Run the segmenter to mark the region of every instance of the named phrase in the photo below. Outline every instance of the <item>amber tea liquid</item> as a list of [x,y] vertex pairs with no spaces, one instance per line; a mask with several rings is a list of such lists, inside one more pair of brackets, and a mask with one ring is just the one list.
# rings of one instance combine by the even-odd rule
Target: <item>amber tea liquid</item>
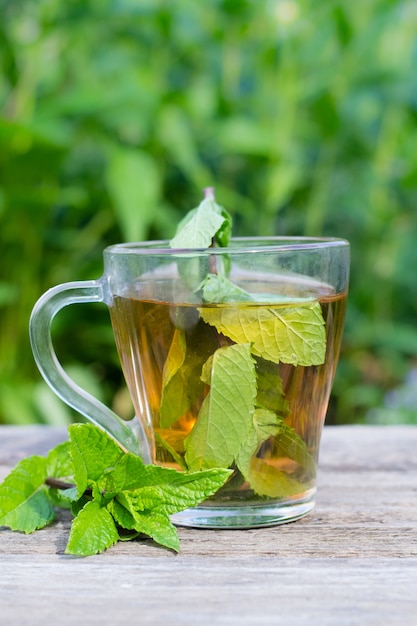
[[[294,301],[287,295],[284,303],[228,303],[212,305],[168,302],[155,299],[146,284],[138,282],[123,294],[114,298],[110,311],[117,346],[124,374],[136,412],[148,425],[147,431],[155,462],[167,466],[185,469],[184,442],[196,423],[204,399],[210,389],[201,379],[202,366],[218,348],[234,344],[230,339],[203,320],[205,308],[227,308],[238,316],[248,307],[258,312],[263,308],[276,311],[285,308],[302,306],[307,291],[308,303],[314,298],[320,304],[325,325],[326,343],[325,359],[321,365],[301,366],[268,362],[261,358],[255,358],[255,368],[267,383],[268,404],[282,414],[282,427],[277,433],[266,438],[252,457],[251,470],[256,479],[251,486],[235,465],[230,480],[215,496],[200,506],[198,525],[218,526],[217,511],[237,507],[243,516],[248,515],[247,525],[264,525],[280,523],[274,512],[268,517],[268,507],[275,503],[297,505],[293,519],[300,517],[313,507],[319,444],[339,352],[346,305],[346,294],[335,295],[328,286],[317,283],[307,283],[286,291],[294,294]],[[167,377],[167,359],[179,330],[184,339],[186,351],[178,383],[172,385],[168,401],[164,398],[164,381]],[[246,284],[242,281],[241,287],[249,291],[255,289],[259,293],[271,293],[271,284]],[[267,510],[262,520],[255,521],[251,513],[259,507]],[[178,514],[180,524],[193,525],[192,515]],[[246,525],[235,513],[229,527]],[[207,523],[201,522],[201,509],[207,509]],[[175,285],[168,285],[167,293],[175,293]],[[289,521],[287,509],[284,521]],[[168,406],[160,406],[163,399]]]

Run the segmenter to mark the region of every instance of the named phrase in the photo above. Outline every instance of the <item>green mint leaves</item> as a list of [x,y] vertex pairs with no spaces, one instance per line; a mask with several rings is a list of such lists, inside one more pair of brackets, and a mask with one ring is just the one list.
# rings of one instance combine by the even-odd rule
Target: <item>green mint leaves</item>
[[178,226],[176,234],[170,242],[171,248],[181,249],[182,248],[200,248],[204,249],[210,247],[214,243],[219,246],[223,247],[227,246],[231,235],[232,221],[230,214],[222,207],[215,202],[213,189],[208,187],[205,191],[205,199],[201,202],[199,206],[188,213]]
[[170,515],[198,504],[216,492],[230,476],[230,470],[217,468],[188,473],[153,465],[145,465],[139,457],[123,451],[115,441],[99,428],[91,424],[76,424],[69,427],[69,441],[54,448],[47,457],[33,456],[20,461],[0,486],[0,526],[7,526],[13,530],[30,533],[47,525],[56,517],[55,506],[70,507],[74,515],[67,547],[65,553],[83,556],[99,553],[121,540],[134,538],[144,533],[158,543],[175,551],[179,551],[179,542],[176,530],[170,520]]

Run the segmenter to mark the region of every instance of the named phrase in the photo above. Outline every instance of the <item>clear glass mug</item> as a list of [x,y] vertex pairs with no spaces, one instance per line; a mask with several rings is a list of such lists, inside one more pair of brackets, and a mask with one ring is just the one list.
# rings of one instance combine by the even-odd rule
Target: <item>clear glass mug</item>
[[[99,280],[65,283],[46,292],[35,305],[30,322],[30,335],[34,357],[44,379],[62,400],[109,433],[127,450],[141,456],[143,460],[190,471],[219,466],[234,470],[226,485],[202,505],[172,516],[174,524],[198,527],[243,528],[278,524],[298,519],[313,509],[320,438],[339,354],[345,314],[349,272],[349,243],[341,239],[274,238],[234,238],[227,248],[174,250],[164,241],[113,245],[104,251],[104,274]],[[50,331],[52,319],[65,305],[100,301],[108,306],[120,361],[137,416],[126,422],[75,383],[64,371],[54,352]]]

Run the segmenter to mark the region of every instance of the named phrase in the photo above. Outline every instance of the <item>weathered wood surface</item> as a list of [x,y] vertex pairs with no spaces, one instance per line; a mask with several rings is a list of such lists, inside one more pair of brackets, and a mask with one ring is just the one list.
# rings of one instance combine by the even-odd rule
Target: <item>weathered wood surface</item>
[[[66,515],[49,528],[28,536],[0,529],[0,622],[12,626],[26,623],[35,626],[49,622],[62,625],[111,623],[160,625],[166,623],[220,626],[258,626],[289,623],[293,625],[366,625],[417,624],[417,427],[356,427],[326,427],[323,435],[316,509],[308,516],[294,523],[273,528],[233,531],[179,529],[182,551],[175,555],[146,541],[120,543],[102,555],[81,559],[64,555],[70,521]],[[22,456],[44,452],[66,437],[64,430],[41,427],[0,427],[0,480]]]

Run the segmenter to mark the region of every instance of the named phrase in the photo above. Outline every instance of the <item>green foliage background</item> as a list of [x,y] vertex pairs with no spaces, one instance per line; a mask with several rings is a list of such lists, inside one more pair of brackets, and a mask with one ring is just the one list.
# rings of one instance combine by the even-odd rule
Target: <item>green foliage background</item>
[[[0,421],[14,423],[40,422],[65,423],[73,416],[46,388],[34,365],[28,341],[28,318],[35,301],[47,288],[64,281],[99,277],[102,270],[101,249],[118,241],[170,237],[179,218],[200,200],[202,186],[215,185],[218,200],[233,214],[236,235],[302,234],[342,236],[352,243],[351,291],[343,348],[328,419],[336,423],[363,421],[368,414],[372,420],[417,421],[417,393],[406,389],[407,403],[389,409],[385,393],[400,384],[417,363],[417,159],[416,120],[417,6],[413,0],[209,0],[201,3],[194,0],[0,0],[0,236],[2,257],[0,283]],[[64,310],[53,325],[58,355],[72,374],[123,414],[129,412],[105,306],[93,305]]]

